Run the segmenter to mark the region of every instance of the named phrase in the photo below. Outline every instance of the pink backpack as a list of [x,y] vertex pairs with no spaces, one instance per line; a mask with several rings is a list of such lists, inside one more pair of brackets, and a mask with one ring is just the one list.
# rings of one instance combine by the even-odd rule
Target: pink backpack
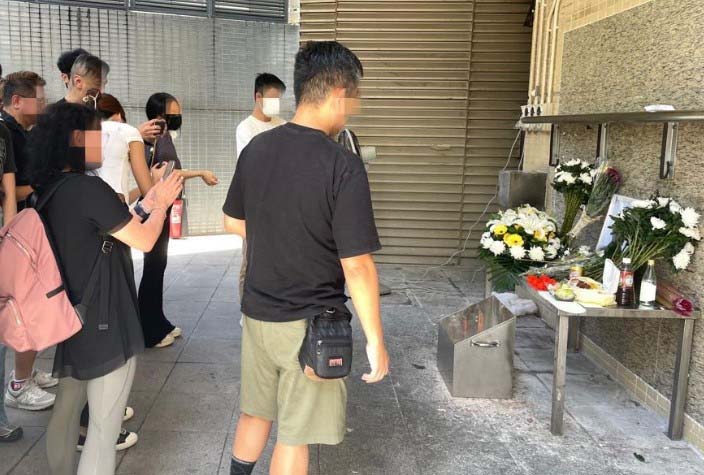
[[66,340],[81,330],[84,321],[85,309],[83,302],[89,303],[96,286],[98,265],[102,260],[99,256],[84,292],[82,303],[74,307],[68,296],[58,261],[51,244],[47,228],[39,213],[60,186],[71,177],[66,177],[41,196],[35,209],[24,209],[7,225],[0,230],[0,306],[0,342],[19,352],[32,350],[41,351]]

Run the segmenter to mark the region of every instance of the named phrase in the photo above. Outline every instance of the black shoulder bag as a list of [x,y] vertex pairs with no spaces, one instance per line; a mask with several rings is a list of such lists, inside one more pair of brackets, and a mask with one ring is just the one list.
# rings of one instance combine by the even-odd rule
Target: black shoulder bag
[[320,379],[337,379],[346,377],[351,371],[353,344],[351,321],[351,313],[346,310],[342,311],[338,309],[331,308],[307,320],[306,334],[299,353],[299,360],[302,371],[308,365]]

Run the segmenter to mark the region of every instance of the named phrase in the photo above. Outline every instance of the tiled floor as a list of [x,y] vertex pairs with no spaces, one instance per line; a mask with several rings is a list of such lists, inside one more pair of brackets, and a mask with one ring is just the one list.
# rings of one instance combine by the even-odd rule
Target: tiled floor
[[[426,269],[383,267],[380,275],[395,292],[382,300],[387,340],[392,359],[392,376],[380,384],[369,386],[359,380],[365,368],[363,352],[357,351],[353,376],[349,383],[348,439],[340,446],[311,449],[311,474],[378,474],[587,475],[598,474],[704,474],[704,460],[685,443],[669,441],[663,433],[667,421],[631,401],[623,390],[580,355],[569,355],[565,437],[553,437],[548,430],[552,360],[551,333],[536,317],[519,318],[515,354],[515,398],[501,401],[452,399],[440,378],[435,365],[436,327],[442,316],[481,298],[483,276],[450,269],[425,273]],[[234,238],[198,238],[175,243],[167,274],[167,315],[184,330],[184,337],[171,348],[149,351],[142,356],[130,401],[137,415],[126,427],[139,432],[140,444],[119,456],[119,474],[228,474],[230,446],[237,417],[239,385],[239,318],[236,282],[240,259]],[[48,474],[43,436],[50,412],[32,413],[8,410],[10,417],[25,427],[25,438],[19,443],[0,446],[0,473]],[[266,474],[272,444],[254,472]],[[43,354],[39,364],[49,369],[51,353]],[[357,349],[363,350],[361,331],[357,327]]]

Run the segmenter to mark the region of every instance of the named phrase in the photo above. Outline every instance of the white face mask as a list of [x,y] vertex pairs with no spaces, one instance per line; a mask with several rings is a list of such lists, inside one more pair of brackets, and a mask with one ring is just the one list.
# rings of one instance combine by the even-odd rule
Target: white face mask
[[179,131],[170,130],[168,131],[170,135],[173,140],[177,139],[179,136]]
[[263,114],[269,117],[278,116],[280,112],[280,98],[263,98],[263,102],[262,109]]

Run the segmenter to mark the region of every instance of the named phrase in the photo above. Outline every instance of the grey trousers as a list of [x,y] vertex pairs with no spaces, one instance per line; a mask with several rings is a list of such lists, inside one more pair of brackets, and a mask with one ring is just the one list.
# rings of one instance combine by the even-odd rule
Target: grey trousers
[[5,363],[7,346],[0,344],[0,428],[7,427],[9,423],[7,417],[5,409],[4,397],[5,391]]
[[86,440],[76,475],[114,475],[116,463],[116,442],[121,429],[123,416],[133,381],[136,367],[136,358],[132,357],[121,367],[102,377],[86,381],[82,381],[68,377],[60,379],[56,401],[47,430],[47,452],[50,470],[52,475],[69,475],[74,473],[76,446],[78,440],[80,415],[87,400],[89,404],[90,418]]
[[242,261],[239,278],[239,290],[240,302],[242,301],[247,265],[247,244],[246,239],[243,239],[242,248]]

